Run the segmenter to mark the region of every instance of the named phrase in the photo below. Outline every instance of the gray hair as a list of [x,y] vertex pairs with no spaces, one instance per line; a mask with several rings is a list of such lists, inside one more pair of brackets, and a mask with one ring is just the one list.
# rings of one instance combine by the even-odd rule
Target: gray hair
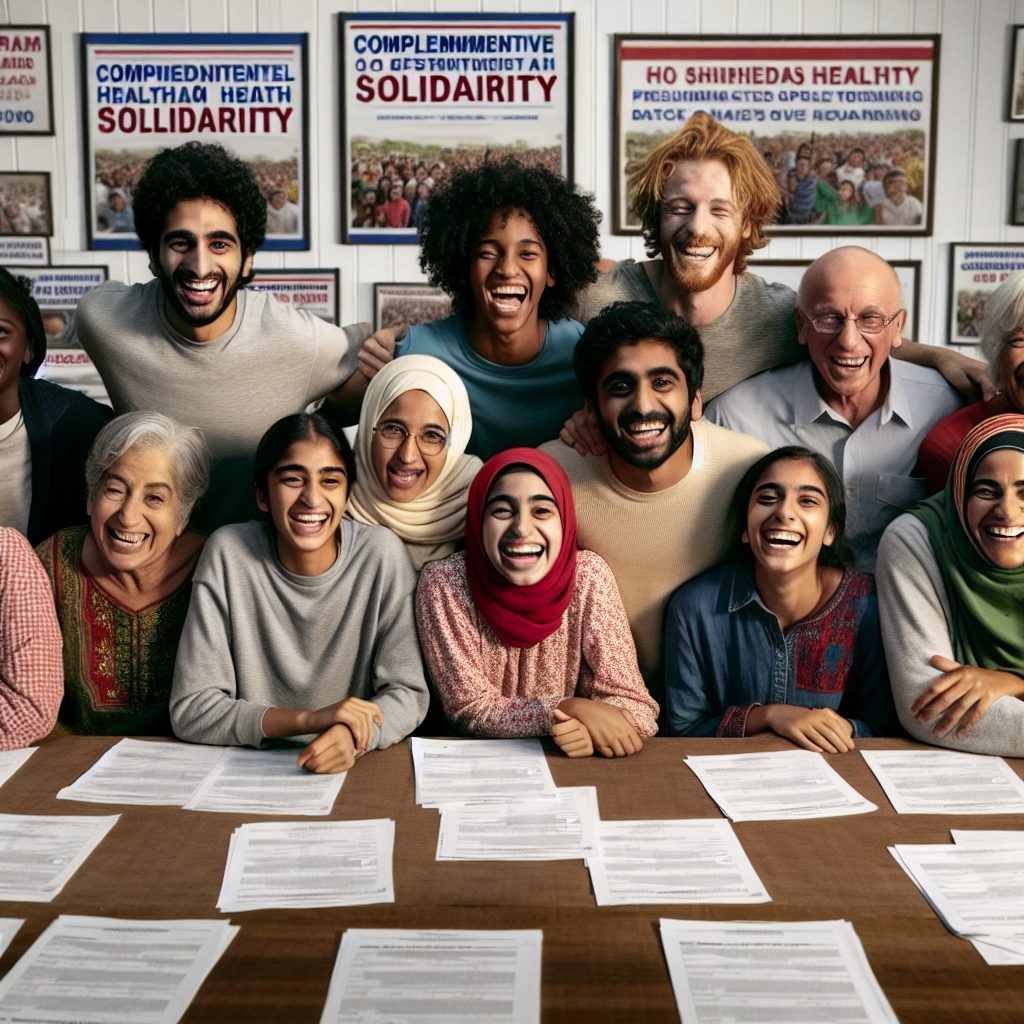
[[993,378],[998,378],[1000,365],[1007,341],[1015,332],[1024,328],[1024,270],[1008,276],[987,299],[980,337],[980,349],[988,360]]
[[161,413],[146,411],[134,411],[115,417],[97,434],[87,458],[85,470],[89,501],[94,500],[101,483],[114,464],[130,450],[156,448],[167,450],[180,511],[180,523],[186,523],[197,500],[205,491],[209,482],[211,458],[202,432],[198,428],[181,425]]

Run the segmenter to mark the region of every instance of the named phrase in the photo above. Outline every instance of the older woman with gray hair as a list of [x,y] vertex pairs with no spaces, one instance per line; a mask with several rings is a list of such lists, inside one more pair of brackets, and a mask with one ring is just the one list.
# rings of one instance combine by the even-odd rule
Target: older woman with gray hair
[[998,392],[991,398],[968,405],[939,422],[927,435],[920,448],[920,465],[930,493],[937,493],[944,488],[954,455],[967,433],[977,424],[994,416],[1006,413],[1024,413],[1024,271],[1009,276],[987,299],[979,340],[981,351],[987,359]]
[[170,733],[168,703],[177,647],[189,603],[192,575],[206,536],[187,529],[190,512],[209,482],[210,456],[200,430],[179,425],[159,412],[131,412],[114,419],[98,433],[85,464],[90,525],[61,530],[36,548],[51,581],[64,642],[65,693],[57,726],[81,733],[153,735]]

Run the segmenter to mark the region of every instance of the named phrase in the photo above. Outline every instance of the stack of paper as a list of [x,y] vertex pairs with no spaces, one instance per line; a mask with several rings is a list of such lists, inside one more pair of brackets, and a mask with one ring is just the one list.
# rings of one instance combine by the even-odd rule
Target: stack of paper
[[685,758],[685,763],[694,772],[725,815],[735,821],[801,819],[858,814],[877,810],[876,806],[865,799],[834,771],[819,753],[803,750],[749,754],[692,756]]
[[2,814],[0,818],[0,899],[13,901],[50,902],[59,894],[67,882],[117,822],[119,815],[102,817],[68,816],[37,816]]
[[436,931],[348,929],[343,936],[320,1024],[362,1021],[386,1021],[390,1024],[420,1024],[424,1021],[464,1022],[468,1024],[540,1024],[541,931]]
[[0,1021],[73,1021],[80,1024],[120,1021],[136,1024],[172,1024],[181,1018],[205,979],[239,929],[223,921],[160,921],[126,920],[62,915],[54,920],[0,983]]
[[947,750],[907,750],[903,751],[863,751],[863,756],[897,813],[978,814],[995,814],[1024,813],[1024,782],[1002,758]]
[[1012,839],[1012,834],[979,832],[973,833],[955,832],[956,845],[896,845],[889,850],[917,886],[948,929],[958,936],[969,939],[989,964],[1024,964],[1024,838]]
[[599,906],[636,904],[757,903],[769,902],[770,898],[742,848],[729,822],[719,819],[696,819],[692,820],[645,820],[600,822],[600,854],[587,859],[596,900]]
[[259,909],[343,906],[394,902],[392,867],[395,826],[393,819],[315,823],[260,823],[243,825],[232,834],[225,873],[217,906],[222,912],[232,912]]
[[846,921],[755,923],[725,923],[661,919],[661,935],[680,1018],[688,1024],[791,1024],[795,1021],[813,1021],[818,1024],[899,1024],[877,981],[851,924]]

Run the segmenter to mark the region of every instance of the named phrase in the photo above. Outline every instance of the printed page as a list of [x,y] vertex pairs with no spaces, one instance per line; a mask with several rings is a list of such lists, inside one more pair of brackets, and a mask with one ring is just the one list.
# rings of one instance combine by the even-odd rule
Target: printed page
[[171,742],[155,742],[126,738],[111,748],[71,785],[60,790],[56,796],[61,799],[101,803],[183,806],[193,795],[226,748]]
[[0,786],[7,782],[12,775],[31,757],[37,748],[33,747],[29,747],[14,750],[0,751]]
[[595,787],[570,787],[557,789],[555,799],[524,801],[506,804],[449,804],[442,807],[436,860],[544,860],[585,858],[597,853],[599,816]]
[[50,925],[0,983],[0,1022],[65,1022],[75,1024],[171,1024],[180,1020],[201,985],[239,929],[226,921],[143,921],[61,915]]
[[395,825],[389,818],[363,821],[300,823],[260,823],[244,825],[233,834],[218,907],[223,912],[285,907],[293,908],[343,906],[394,902],[392,868]]
[[791,1024],[798,1020],[820,1024],[899,1024],[875,977],[851,924],[845,921],[758,923],[726,923],[661,919],[661,936],[680,1017],[687,1024]]
[[39,816],[0,814],[0,900],[35,902],[50,902],[59,894],[67,882],[117,822],[120,816]]
[[554,796],[555,788],[540,741],[536,739],[507,740],[438,740],[413,737],[411,743],[416,782],[416,803],[429,807],[437,807],[445,803],[480,802],[504,802]]
[[954,843],[960,846],[998,847],[1005,846],[1024,846],[1024,831],[1006,830],[951,830],[950,833]]
[[541,931],[436,931],[348,929],[343,936],[320,1024],[365,1024],[370,1021],[386,1021],[390,1024],[421,1024],[425,1021],[443,1021],[449,1024],[540,1024]]
[[804,750],[747,754],[690,756],[684,759],[686,765],[694,772],[725,815],[734,821],[800,819],[859,814],[877,810],[876,806],[865,799],[836,773],[821,754]]
[[25,919],[4,918],[0,918],[0,957],[4,953],[23,923]]
[[228,749],[223,754],[193,796],[183,807],[190,810],[253,814],[279,814],[309,816],[330,814],[347,773],[320,775],[301,770],[296,764],[297,754],[292,750],[270,751],[242,749]]
[[1024,813],[1024,782],[1002,758],[947,750],[907,750],[903,751],[861,751],[862,755],[897,813],[972,814],[995,814]]
[[763,903],[771,900],[754,870],[729,822],[717,819],[602,821],[599,827],[600,855],[587,858],[597,905],[693,903]]

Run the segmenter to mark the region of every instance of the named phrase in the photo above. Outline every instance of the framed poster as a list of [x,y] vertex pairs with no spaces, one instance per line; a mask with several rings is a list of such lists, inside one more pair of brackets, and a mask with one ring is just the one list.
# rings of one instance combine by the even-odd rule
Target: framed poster
[[939,36],[849,37],[695,37],[616,35],[615,40],[615,126],[613,150],[614,231],[621,234],[640,234],[640,224],[628,209],[628,178],[655,147],[680,129],[691,114],[701,109],[730,129],[748,137],[773,170],[784,198],[772,234],[931,234],[938,83]]
[[950,250],[949,326],[949,343],[953,345],[975,345],[979,343],[988,297],[1011,274],[1024,270],[1024,245],[1017,246],[1010,243],[964,243],[952,243]]
[[46,172],[6,172],[0,172],[0,236],[20,235],[51,236],[53,232],[50,174]]
[[456,168],[475,166],[484,160],[509,155],[532,164],[541,164],[572,179],[573,14],[466,14],[340,14],[343,190],[341,200],[343,241],[353,243],[417,243],[418,212],[431,193]]
[[40,236],[7,236],[0,238],[0,266],[20,265],[36,267],[47,266],[50,262],[50,251],[48,238]]
[[1024,225],[1024,139],[1017,139],[1015,145],[1015,156],[1013,182],[1013,192],[1011,206],[1011,223],[1015,225]]
[[75,331],[75,318],[78,302],[82,296],[109,278],[107,266],[8,267],[12,274],[32,281],[32,294],[40,309],[47,342],[47,354],[37,376],[82,392],[100,402],[108,403],[106,390],[98,373],[87,354],[82,350]]
[[374,330],[403,324],[410,325],[431,322],[447,318],[451,313],[451,299],[442,289],[421,283],[397,283],[381,284],[374,284]]
[[49,27],[45,25],[0,25],[0,135],[53,135],[52,66]]
[[[905,339],[916,340],[916,326],[919,321],[919,302],[921,267],[921,260],[889,260],[889,264],[895,271],[900,283],[904,307],[908,311],[902,334]],[[814,261],[810,260],[757,260],[751,259],[748,263],[748,270],[770,282],[784,284],[795,292],[798,288],[805,270]]]
[[310,207],[308,144],[307,36],[303,34],[85,34],[82,38],[82,94],[85,148],[85,190],[89,249],[138,249],[131,207],[132,192],[150,156],[192,140],[221,144],[250,166],[267,203],[267,249],[308,250]]
[[253,280],[246,286],[249,290],[270,292],[277,300],[308,311],[330,323],[339,324],[340,309],[339,294],[339,269],[290,269],[255,270]]
[[1024,121],[1024,25],[1013,25],[1013,31],[1010,76],[1008,93],[1009,97],[1008,121]]

